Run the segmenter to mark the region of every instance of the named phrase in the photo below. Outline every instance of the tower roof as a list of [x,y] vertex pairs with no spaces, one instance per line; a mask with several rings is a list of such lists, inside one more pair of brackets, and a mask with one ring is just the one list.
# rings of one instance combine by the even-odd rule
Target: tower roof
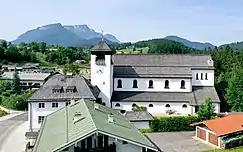
[[93,47],[91,52],[113,52],[104,40],[101,40],[98,45],[97,45]]

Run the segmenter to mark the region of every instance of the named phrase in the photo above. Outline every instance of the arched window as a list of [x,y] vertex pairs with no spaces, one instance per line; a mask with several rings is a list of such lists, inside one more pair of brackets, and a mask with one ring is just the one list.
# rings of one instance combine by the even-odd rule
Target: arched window
[[201,73],[201,80],[203,80],[203,73]]
[[205,80],[208,80],[208,77],[206,72],[205,75]]
[[198,73],[196,73],[196,80],[199,80]]
[[153,104],[149,104],[149,107],[153,107]]
[[138,88],[137,81],[138,80],[133,80],[133,88]]
[[115,107],[120,107],[120,105],[121,104],[117,103],[116,102]]
[[166,108],[170,108],[170,104],[166,104],[165,106]]
[[183,103],[182,108],[187,108],[187,106],[188,105],[184,104]]
[[122,80],[119,79],[118,82],[117,88],[122,88]]
[[149,80],[149,87],[147,88],[153,88],[153,81],[151,80]]
[[163,88],[168,89],[169,89],[169,81],[167,79],[165,82],[165,87]]
[[137,105],[134,103],[133,102],[132,107],[135,107]]
[[181,89],[185,89],[185,81],[183,79],[181,82]]

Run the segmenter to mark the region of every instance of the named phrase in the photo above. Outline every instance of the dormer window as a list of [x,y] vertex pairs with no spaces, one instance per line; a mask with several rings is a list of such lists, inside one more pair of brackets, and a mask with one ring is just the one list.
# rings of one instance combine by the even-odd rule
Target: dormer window
[[53,93],[62,93],[63,91],[63,87],[58,85],[57,85],[53,87],[52,92]]
[[76,86],[67,86],[66,91],[66,93],[75,93],[76,91]]

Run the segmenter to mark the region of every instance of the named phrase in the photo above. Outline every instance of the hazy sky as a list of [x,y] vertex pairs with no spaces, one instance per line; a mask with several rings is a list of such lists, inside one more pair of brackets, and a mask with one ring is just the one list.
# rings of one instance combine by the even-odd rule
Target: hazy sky
[[99,32],[102,28],[107,33],[113,33],[120,41],[134,41],[159,37],[163,37],[169,35],[176,35],[195,41],[210,42],[217,45],[234,41],[243,41],[243,0],[1,0],[1,5],[0,12],[1,16],[0,25],[0,37],[11,41],[24,32],[42,25],[53,23],[60,23],[64,25],[86,24]]

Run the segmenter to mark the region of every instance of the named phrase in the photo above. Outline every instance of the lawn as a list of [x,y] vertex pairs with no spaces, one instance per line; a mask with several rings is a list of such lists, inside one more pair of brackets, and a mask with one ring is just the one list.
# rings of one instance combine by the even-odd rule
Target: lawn
[[238,147],[240,148],[234,148],[225,150],[221,149],[216,149],[208,151],[204,151],[207,152],[243,152],[243,147]]
[[133,48],[131,48],[119,50],[116,51],[117,54],[147,54],[147,53],[149,49],[149,47],[144,47],[140,48],[136,48],[135,52],[134,50],[133,52]]

